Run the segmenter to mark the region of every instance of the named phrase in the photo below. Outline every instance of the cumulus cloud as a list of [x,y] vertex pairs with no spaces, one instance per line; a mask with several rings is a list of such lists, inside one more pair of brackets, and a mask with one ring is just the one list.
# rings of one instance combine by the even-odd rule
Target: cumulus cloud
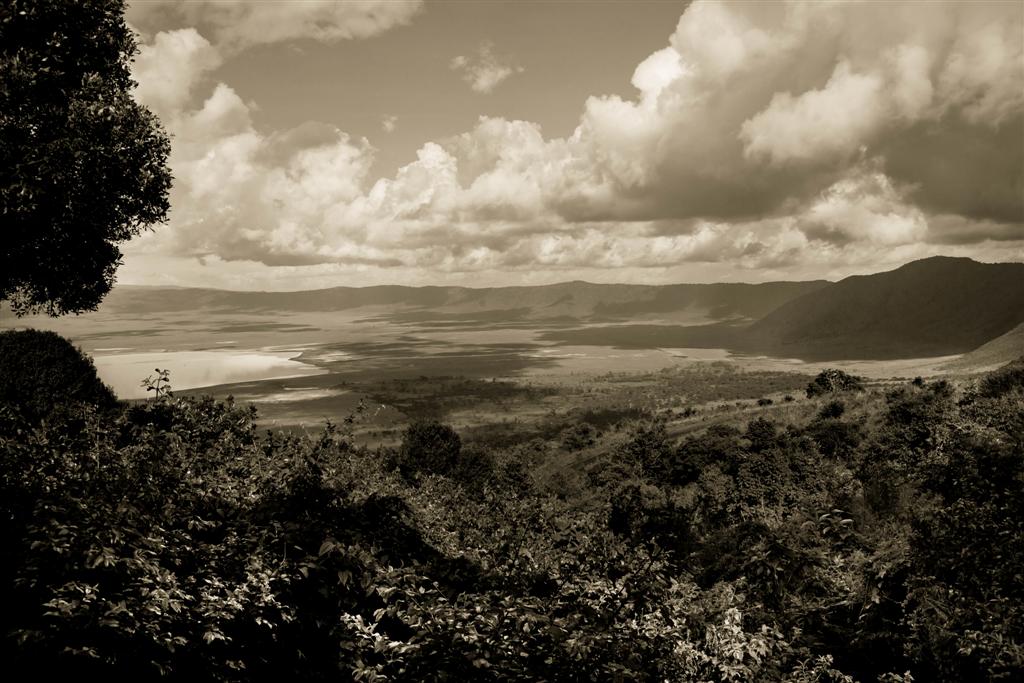
[[390,133],[395,131],[397,127],[398,117],[395,115],[384,115],[381,120],[381,124],[382,130],[386,133]]
[[460,55],[453,58],[449,64],[450,69],[461,74],[462,79],[476,92],[484,94],[490,93],[499,85],[512,75],[524,72],[523,67],[500,61],[493,51],[493,44],[489,42],[483,42],[474,54],[466,56]]
[[409,22],[422,7],[421,0],[307,0],[300,2],[255,2],[248,0],[191,0],[185,3],[174,0],[150,0],[131,4],[127,15],[129,22],[145,34],[152,26],[174,20],[195,28],[212,39],[213,44],[226,53],[235,53],[252,46],[298,39],[309,39],[325,42],[370,37]]
[[[142,44],[132,72],[138,84],[134,97],[157,113],[173,138],[170,162],[175,178],[169,229],[142,236],[131,248],[136,253],[161,253],[257,260],[266,263],[308,263],[338,256],[395,263],[393,259],[324,229],[325,214],[329,209],[358,200],[373,160],[373,149],[365,139],[355,139],[331,125],[309,122],[290,130],[268,133],[257,131],[252,121],[253,103],[245,102],[228,83],[207,83],[210,73],[224,62],[223,52],[249,45],[240,38],[248,25],[263,22],[263,12],[276,12],[271,3],[224,3],[188,4],[188,12],[202,12],[207,29],[218,37],[213,44],[194,27],[161,31]],[[395,15],[390,3],[307,3],[287,27],[263,35],[263,42],[295,37],[295,33],[322,40],[369,35],[385,28]],[[238,18],[242,25],[227,27],[225,17]],[[330,256],[322,256],[325,241],[332,241]],[[187,11],[176,3],[170,11]],[[367,16],[357,21],[356,10]]]
[[141,45],[135,60],[135,73],[140,76],[136,94],[138,99],[144,102],[161,116],[172,116],[187,104],[195,87],[204,74],[217,68],[223,62],[220,53],[201,35],[193,27],[159,33],[151,43]]
[[902,193],[898,192],[890,178],[876,169],[865,168],[855,170],[828,188],[799,212],[795,221],[806,237],[842,246],[859,241],[883,245],[916,244],[927,236],[927,219],[918,207],[905,203]]
[[[1019,6],[970,3],[955,5],[852,3],[703,3],[695,3],[683,14],[669,44],[672,53],[656,52],[634,75],[638,98],[596,97],[588,101],[581,123],[581,140],[597,176],[616,190],[609,200],[621,208],[620,197],[642,198],[631,214],[638,219],[671,216],[738,217],[771,213],[792,199],[812,196],[865,156],[880,157],[887,171],[915,188],[919,199],[960,196],[950,188],[971,187],[965,194],[977,196],[978,185],[991,185],[988,213],[1021,220],[1021,172],[1001,172],[1021,165],[1024,24]],[[1001,173],[951,161],[916,169],[904,158],[981,145],[1001,135],[1018,143],[985,148],[985,156]],[[652,78],[644,71],[652,60],[671,66],[673,77]],[[978,209],[969,203],[942,208],[972,214]],[[925,134],[932,140],[907,148],[908,137]],[[615,211],[615,207],[590,206],[588,213]],[[946,176],[936,176],[936,165],[947,168]]]
[[984,23],[973,17],[968,17],[969,25],[956,36],[955,42],[946,57],[944,66],[938,77],[938,92],[947,106],[960,106],[965,119],[972,123],[997,125],[1018,114],[1024,106],[1024,88],[1020,88],[1024,75],[1024,53],[1021,46],[1020,6],[1017,4],[1018,14],[1007,21],[992,20]]
[[[190,27],[157,35],[144,46],[137,64],[138,98],[156,108],[175,135],[172,163],[176,179],[170,228],[145,237],[138,249],[284,267],[371,269],[379,273],[579,273],[605,269],[634,274],[645,269],[668,274],[687,264],[726,264],[763,273],[836,273],[861,264],[886,264],[952,249],[1022,254],[1024,237],[1024,9],[1016,4],[726,3],[709,0],[690,4],[667,42],[639,64],[632,77],[635,97],[593,96],[583,103],[578,127],[565,138],[546,138],[536,123],[484,116],[466,133],[424,143],[413,161],[388,178],[374,178],[372,144],[316,122],[274,134],[255,130],[250,108],[227,83],[200,85],[220,61],[218,46],[237,50],[237,30],[214,20],[240,8],[212,11],[213,39]],[[515,72],[484,45],[477,55],[454,59],[451,65],[479,92],[488,92]],[[385,116],[381,125],[387,133],[395,121]]]
[[187,138],[190,143],[174,145],[171,161],[176,180],[172,193],[171,229],[144,236],[138,248],[194,255],[216,254],[228,259],[254,259],[270,264],[307,263],[346,256],[356,259],[371,258],[372,251],[360,244],[358,231],[351,235],[327,228],[326,213],[339,205],[350,204],[359,198],[373,159],[373,149],[365,139],[355,139],[330,125],[309,123],[292,130],[270,135],[258,132],[252,124],[249,107],[226,84],[219,84],[198,109],[183,112],[169,123],[177,139]]
[[854,74],[848,62],[841,61],[823,88],[806,92],[797,97],[784,93],[775,95],[767,107],[741,125],[741,138],[745,141],[744,153],[751,157],[764,156],[775,162],[807,159],[825,155],[854,152],[863,145],[866,137],[883,120],[882,80],[873,74]]

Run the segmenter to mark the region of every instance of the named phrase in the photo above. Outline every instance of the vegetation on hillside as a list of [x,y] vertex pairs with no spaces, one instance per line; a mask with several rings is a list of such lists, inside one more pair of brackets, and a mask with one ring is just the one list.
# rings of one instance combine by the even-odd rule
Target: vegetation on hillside
[[[808,401],[761,399],[751,419],[726,415],[680,437],[671,436],[661,411],[601,404],[515,445],[471,440],[429,415],[409,426],[395,448],[358,446],[351,437],[359,412],[313,436],[257,430],[255,409],[209,398],[174,397],[164,371],[147,380],[151,400],[120,404],[98,380],[91,362],[57,335],[21,331],[0,337],[0,646],[6,680],[333,681],[788,681],[795,682],[1020,680],[1024,666],[1024,365],[1015,363],[968,386],[918,380],[883,390],[837,372],[824,372],[807,387]],[[131,102],[127,63],[135,47],[117,0],[53,3],[16,1],[0,10],[0,200],[9,239],[0,262],[0,295],[20,312],[39,307],[56,314],[90,308],[108,291],[119,256],[116,245],[166,213],[167,141],[150,114]],[[756,378],[718,377],[715,398],[747,396],[751,380],[788,392],[794,379],[766,373]],[[475,398],[505,394],[509,386],[475,387]],[[426,409],[422,392],[401,390],[410,405]],[[679,383],[689,401],[702,389]]]
[[1024,374],[1018,364],[961,388],[940,380],[832,394],[795,404],[805,416],[785,425],[770,420],[772,407],[745,424],[720,424],[674,440],[657,419],[634,419],[599,453],[548,468],[551,460],[593,445],[593,425],[583,420],[553,438],[506,448],[464,444],[454,429],[433,421],[413,424],[396,449],[356,447],[349,436],[354,417],[313,437],[257,431],[254,410],[206,398],[176,398],[168,393],[106,413],[87,402],[74,401],[32,424],[14,410],[0,410],[0,498],[3,540],[3,653],[9,672],[166,680],[300,680],[807,681],[1010,680],[1024,670],[1024,458]]

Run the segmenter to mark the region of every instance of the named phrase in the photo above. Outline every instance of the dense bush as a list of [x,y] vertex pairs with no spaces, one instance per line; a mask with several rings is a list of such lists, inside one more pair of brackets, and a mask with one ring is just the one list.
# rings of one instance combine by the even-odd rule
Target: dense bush
[[828,394],[852,391],[863,391],[863,382],[861,378],[850,375],[841,370],[830,368],[819,373],[806,389],[807,398]]
[[571,427],[564,432],[562,438],[562,447],[569,451],[578,451],[589,447],[595,444],[599,433],[590,423],[584,422]]
[[983,378],[976,390],[968,393],[960,402],[960,409],[973,420],[1005,435],[1018,451],[1024,451],[1024,357],[994,372]]
[[[832,408],[791,425],[755,418],[742,428],[720,423],[675,440],[662,421],[642,421],[603,448],[597,442],[578,454],[541,443],[494,451],[462,446],[457,432],[437,422],[411,425],[392,463],[378,451],[354,446],[346,424],[309,438],[256,430],[254,411],[214,400],[161,398],[102,414],[87,403],[53,415],[33,429],[0,429],[1,653],[11,679],[71,677],[178,680],[813,681],[1014,680],[1023,669],[1024,463],[1020,422],[989,418],[1019,409],[1017,388],[987,392],[985,381],[961,394],[942,382],[911,383],[858,401],[856,422]],[[575,487],[553,486],[571,468],[540,467],[550,458],[583,456]]]
[[100,409],[109,409],[117,403],[112,391],[98,377],[91,359],[65,339],[54,332],[29,329],[0,332],[0,404],[18,413],[31,423],[35,423],[52,413],[54,409],[76,403],[86,403]]
[[985,398],[992,398],[1005,395],[1014,392],[1024,392],[1024,356],[985,377],[980,383],[977,394]]
[[436,421],[416,421],[405,430],[401,444],[393,461],[399,472],[406,478],[425,475],[443,475],[475,488],[488,481],[494,469],[493,457],[486,448],[480,446],[464,449],[460,435],[450,426]]
[[580,421],[590,425],[600,431],[616,428],[622,425],[650,417],[648,412],[641,408],[629,407],[630,408],[605,407],[597,409],[588,409],[580,414]]

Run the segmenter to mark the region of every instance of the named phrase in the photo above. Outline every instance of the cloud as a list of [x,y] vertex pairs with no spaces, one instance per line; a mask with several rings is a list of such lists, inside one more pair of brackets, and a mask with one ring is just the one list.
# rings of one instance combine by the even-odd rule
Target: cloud
[[[640,94],[634,99],[595,97],[588,100],[576,137],[592,171],[591,182],[612,190],[593,195],[595,201],[568,203],[563,214],[583,219],[608,214],[641,220],[671,217],[744,218],[779,211],[784,203],[813,196],[866,157],[881,158],[886,172],[915,187],[916,198],[944,202],[943,210],[1010,220],[1023,214],[1020,146],[1024,139],[1023,21],[1019,5],[970,3],[934,5],[859,3],[731,3],[701,2],[684,11],[667,48],[655,53],[637,69],[633,82]],[[987,161],[961,165],[947,150],[983,149]],[[912,165],[919,155],[932,156],[927,168]],[[932,139],[908,148],[907,139],[927,135]],[[974,198],[983,195],[991,198],[983,208]],[[660,77],[650,76],[661,65]]]
[[927,218],[920,209],[906,202],[902,193],[897,190],[891,179],[879,170],[868,166],[855,169],[846,177],[839,180],[824,191],[797,214],[795,223],[808,238],[840,246],[857,242],[864,242],[885,246],[917,243],[924,239],[928,232]]
[[997,125],[1018,114],[1024,106],[1024,88],[1019,87],[1024,79],[1024,54],[1021,47],[1022,40],[1019,5],[1018,14],[1007,21],[992,20],[984,24],[973,17],[968,17],[969,25],[956,36],[956,40],[946,58],[944,66],[938,77],[938,93],[948,106],[959,106],[965,119],[971,123]]
[[171,159],[176,181],[172,191],[171,229],[158,231],[140,241],[140,248],[186,255],[216,254],[228,259],[251,259],[270,264],[309,263],[346,257],[357,259],[376,258],[375,253],[359,244],[359,229],[350,234],[328,228],[327,213],[336,207],[358,200],[373,160],[373,149],[366,140],[353,138],[330,125],[310,123],[275,135],[262,134],[253,127],[247,106],[227,85],[220,84],[199,109],[180,115],[171,131],[201,142],[174,147]]
[[[143,46],[136,68],[139,99],[155,108],[174,134],[172,224],[133,245],[139,253],[168,253],[184,258],[213,255],[226,262],[309,269],[310,273],[371,272],[378,281],[431,277],[472,278],[472,274],[616,273],[641,280],[644,273],[729,272],[727,268],[792,277],[832,275],[942,252],[1021,258],[1024,247],[1024,14],[1015,4],[729,3],[706,1],[688,6],[667,43],[635,67],[635,97],[593,96],[583,103],[578,126],[565,138],[546,138],[536,123],[484,116],[465,133],[423,143],[415,159],[388,178],[373,177],[373,144],[315,121],[276,134],[256,130],[250,108],[228,84],[205,81],[220,62],[219,45],[237,45],[222,35],[210,43],[194,28],[159,33]],[[517,70],[499,63],[486,43],[477,55],[451,63],[475,89],[486,93]],[[393,131],[394,119],[384,116],[381,128]]]
[[823,89],[808,91],[795,98],[788,93],[775,94],[768,107],[743,123],[740,134],[745,143],[744,152],[748,157],[765,157],[777,163],[795,160],[805,160],[827,155],[854,153],[864,144],[864,140],[883,120],[882,80],[874,74],[854,74],[848,62],[841,61]]
[[386,133],[390,133],[395,131],[397,126],[398,118],[396,115],[384,115],[381,120],[381,124],[382,130]]
[[973,220],[954,215],[942,214],[930,217],[927,241],[932,244],[945,245],[971,245],[986,241],[997,243],[1024,243],[1024,222],[1012,223],[1001,223],[989,220]]
[[422,0],[304,0],[300,2],[255,2],[248,0],[191,0],[185,3],[174,0],[150,1],[132,3],[127,14],[129,22],[145,34],[154,27],[174,20],[212,37],[212,43],[225,54],[233,54],[256,45],[303,39],[325,42],[372,37],[395,27],[407,24],[422,8]]
[[493,53],[493,44],[489,42],[482,42],[475,54],[468,56],[457,56],[452,59],[449,65],[450,69],[461,74],[463,80],[476,92],[484,94],[492,92],[495,88],[512,75],[523,72],[524,68],[520,66],[502,63]]
[[139,83],[136,95],[139,100],[145,103],[161,116],[172,116],[187,104],[193,91],[204,74],[221,66],[222,58],[218,51],[201,35],[193,27],[158,33],[152,43],[141,45],[135,60],[134,67]]

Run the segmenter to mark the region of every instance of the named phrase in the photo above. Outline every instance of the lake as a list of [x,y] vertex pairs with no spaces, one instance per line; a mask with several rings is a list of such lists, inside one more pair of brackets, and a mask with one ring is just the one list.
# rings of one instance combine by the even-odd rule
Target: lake
[[169,370],[172,389],[179,390],[250,381],[291,378],[322,374],[326,370],[293,360],[300,355],[301,351],[225,350],[175,351],[128,353],[96,353],[92,356],[100,378],[110,386],[121,399],[144,398],[148,394],[141,382],[147,377],[155,374],[155,369]]

